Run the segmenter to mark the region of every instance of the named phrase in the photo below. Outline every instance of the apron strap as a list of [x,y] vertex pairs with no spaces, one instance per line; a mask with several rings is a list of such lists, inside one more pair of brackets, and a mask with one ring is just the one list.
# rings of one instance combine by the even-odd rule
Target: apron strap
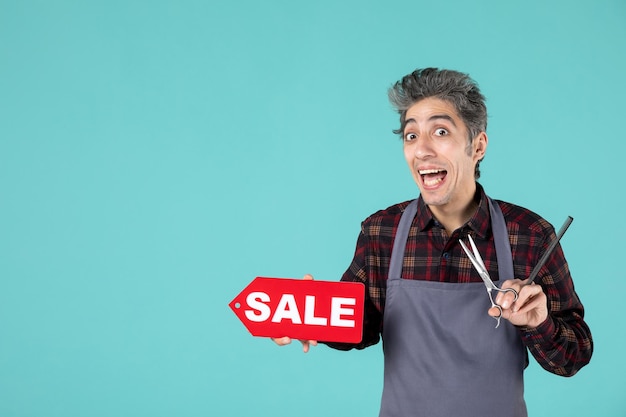
[[498,269],[498,273],[500,282],[514,278],[514,274],[512,254],[505,220],[499,205],[499,204],[487,196],[490,213],[492,230],[494,236],[494,240]]
[[[498,203],[487,197],[496,252],[499,280],[501,282],[514,277],[514,273],[512,255],[505,220]],[[394,239],[394,243],[391,256],[388,277],[397,278],[401,277],[402,267],[407,240],[410,228],[417,211],[417,206],[418,200],[416,199],[409,203],[402,215]]]
[[390,262],[388,277],[398,278],[401,277],[402,267],[406,244],[411,224],[417,212],[417,206],[418,200],[416,199],[409,203],[402,215],[395,236]]

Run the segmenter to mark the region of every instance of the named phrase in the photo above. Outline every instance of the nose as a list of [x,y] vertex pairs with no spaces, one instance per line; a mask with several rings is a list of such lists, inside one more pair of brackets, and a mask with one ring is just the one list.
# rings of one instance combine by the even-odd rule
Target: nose
[[414,156],[418,159],[424,160],[433,157],[435,153],[432,144],[431,140],[426,136],[424,137],[420,137],[416,139],[413,145],[414,149],[413,148]]

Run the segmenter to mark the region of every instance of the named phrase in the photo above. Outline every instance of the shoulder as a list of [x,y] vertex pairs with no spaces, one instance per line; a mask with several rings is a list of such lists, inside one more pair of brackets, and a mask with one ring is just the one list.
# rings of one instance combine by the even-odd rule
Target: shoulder
[[403,213],[412,200],[408,200],[400,203],[398,203],[376,212],[367,217],[362,223],[362,231],[367,235],[393,235],[393,233],[398,224]]
[[512,226],[520,231],[527,231],[534,234],[534,233],[543,234],[552,232],[554,230],[551,224],[538,214],[528,209],[515,204],[499,200],[493,200],[498,203],[509,227]]

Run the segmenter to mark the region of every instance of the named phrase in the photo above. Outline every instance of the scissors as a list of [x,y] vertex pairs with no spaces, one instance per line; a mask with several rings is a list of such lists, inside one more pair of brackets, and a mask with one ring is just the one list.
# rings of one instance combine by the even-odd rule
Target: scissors
[[513,301],[518,300],[518,292],[512,288],[502,289],[498,288],[491,279],[480,255],[471,236],[468,234],[469,241],[473,251],[473,253],[469,251],[468,247],[460,239],[459,241],[462,247],[485,284],[488,295],[491,302],[491,307],[499,309],[499,315],[494,317],[497,321],[496,329],[499,327],[503,311],[501,306],[495,303],[492,292],[512,292],[515,297]]

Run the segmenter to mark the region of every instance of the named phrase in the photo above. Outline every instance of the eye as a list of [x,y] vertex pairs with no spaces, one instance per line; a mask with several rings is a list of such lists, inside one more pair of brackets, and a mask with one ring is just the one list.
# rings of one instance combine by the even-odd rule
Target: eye
[[442,128],[437,128],[434,133],[436,137],[437,136],[444,136],[448,134],[448,131],[446,129]]
[[407,143],[408,142],[412,141],[418,138],[417,134],[413,133],[409,132],[411,133],[406,133],[404,137],[404,139]]

